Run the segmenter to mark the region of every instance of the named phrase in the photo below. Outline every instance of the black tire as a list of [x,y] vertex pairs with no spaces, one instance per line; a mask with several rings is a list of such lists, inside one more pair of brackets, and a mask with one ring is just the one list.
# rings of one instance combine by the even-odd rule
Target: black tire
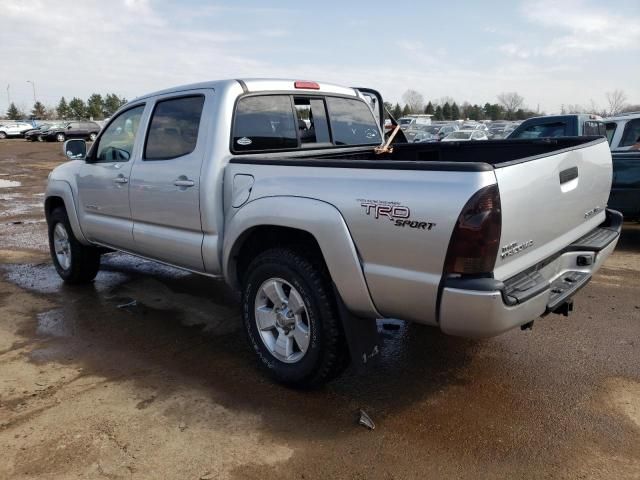
[[[60,207],[54,209],[48,220],[48,232],[50,252],[55,269],[64,282],[70,284],[77,284],[90,283],[97,275],[100,265],[100,252],[96,247],[86,246],[81,244],[74,235],[65,209]],[[70,256],[70,265],[66,268],[61,264],[56,254],[54,242],[54,232],[58,224],[65,230],[68,237]]]
[[64,142],[66,139],[66,137],[64,133],[57,133],[55,136],[55,140],[59,142]]
[[7,138],[7,134],[4,132],[0,132],[0,139],[5,139]]
[[[349,360],[348,351],[330,280],[323,263],[319,261],[313,261],[294,250],[283,248],[275,248],[262,252],[250,263],[244,276],[242,296],[243,320],[250,344],[257,355],[260,363],[276,381],[292,386],[307,388],[319,386],[336,377],[347,367]],[[310,337],[309,346],[303,357],[295,363],[286,363],[275,357],[262,341],[255,317],[255,304],[259,289],[264,282],[272,278],[280,278],[287,282],[299,292],[304,302],[310,327]]]
[[97,133],[93,132],[89,135],[88,139],[89,141],[94,142],[97,137]]

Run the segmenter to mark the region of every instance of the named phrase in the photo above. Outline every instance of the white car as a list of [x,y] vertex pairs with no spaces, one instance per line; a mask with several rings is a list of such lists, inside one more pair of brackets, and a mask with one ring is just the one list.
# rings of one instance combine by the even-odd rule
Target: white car
[[462,125],[461,130],[479,130],[488,131],[488,126],[482,123],[466,123]]
[[444,142],[454,142],[467,141],[488,140],[488,137],[485,131],[479,130],[459,130],[451,133],[441,140]]
[[28,130],[33,129],[33,125],[29,123],[23,122],[17,122],[13,121],[15,122],[6,123],[0,126],[0,139],[4,139],[9,137],[13,137],[22,136],[24,132]]
[[640,112],[630,112],[625,114],[621,114],[615,117],[604,119],[606,130],[606,135],[612,151],[618,151],[635,150],[639,148],[640,142]]

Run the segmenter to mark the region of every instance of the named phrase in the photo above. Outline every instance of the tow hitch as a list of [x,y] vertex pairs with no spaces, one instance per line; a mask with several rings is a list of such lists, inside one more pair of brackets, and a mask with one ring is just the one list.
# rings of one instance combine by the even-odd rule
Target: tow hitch
[[572,313],[573,309],[573,300],[568,300],[562,304],[552,311],[552,313],[556,314],[560,314],[566,317],[568,317],[571,311]]

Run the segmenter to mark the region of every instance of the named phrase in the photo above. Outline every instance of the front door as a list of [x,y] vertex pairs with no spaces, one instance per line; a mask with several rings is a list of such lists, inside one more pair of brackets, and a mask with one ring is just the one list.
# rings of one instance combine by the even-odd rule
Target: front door
[[123,112],[111,121],[98,139],[81,169],[77,180],[78,190],[78,209],[84,234],[91,241],[126,250],[133,250],[133,227],[129,203],[129,186],[131,169],[135,159],[139,158],[142,145],[139,126],[145,107],[142,103]]
[[211,90],[191,91],[187,94],[164,96],[157,99],[150,120],[141,160],[134,163],[131,176],[130,197],[135,247],[135,251],[145,256],[197,271],[204,271],[202,252],[203,233],[200,215],[200,172],[205,152],[210,115],[202,115],[210,110],[213,99]]

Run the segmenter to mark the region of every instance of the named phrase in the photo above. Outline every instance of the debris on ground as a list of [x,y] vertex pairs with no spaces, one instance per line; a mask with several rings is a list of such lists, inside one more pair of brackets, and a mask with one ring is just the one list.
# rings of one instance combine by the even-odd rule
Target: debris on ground
[[375,430],[375,424],[369,416],[364,410],[360,409],[360,411],[359,424],[371,430]]
[[126,308],[135,307],[137,306],[137,300],[132,300],[132,301],[118,305],[117,304],[117,308],[122,309]]

